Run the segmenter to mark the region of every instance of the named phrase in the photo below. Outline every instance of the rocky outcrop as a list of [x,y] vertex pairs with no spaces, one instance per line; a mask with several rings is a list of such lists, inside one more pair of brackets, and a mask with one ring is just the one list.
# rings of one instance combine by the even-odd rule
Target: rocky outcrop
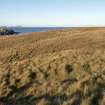
[[0,28],[0,35],[12,35],[17,33],[14,31],[14,30],[6,28]]

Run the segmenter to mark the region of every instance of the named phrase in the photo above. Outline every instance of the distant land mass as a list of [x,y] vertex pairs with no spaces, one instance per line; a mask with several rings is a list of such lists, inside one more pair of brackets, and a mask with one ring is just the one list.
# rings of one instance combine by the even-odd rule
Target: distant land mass
[[3,27],[1,28],[0,29],[0,35],[11,35],[19,33],[17,32],[16,32],[13,30],[9,28]]

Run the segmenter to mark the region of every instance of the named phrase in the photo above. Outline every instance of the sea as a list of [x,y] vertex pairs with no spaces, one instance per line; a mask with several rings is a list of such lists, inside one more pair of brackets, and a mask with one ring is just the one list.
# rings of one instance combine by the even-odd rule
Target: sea
[[70,27],[11,27],[11,30],[12,28],[15,32],[19,32],[21,35],[21,33],[25,33],[38,32],[44,32],[48,31],[57,30],[68,28]]

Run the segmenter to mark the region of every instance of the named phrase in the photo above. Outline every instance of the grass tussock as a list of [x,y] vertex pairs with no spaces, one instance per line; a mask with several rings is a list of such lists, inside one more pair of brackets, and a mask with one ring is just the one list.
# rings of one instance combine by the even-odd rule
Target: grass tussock
[[105,51],[104,49],[105,43],[104,39],[105,35],[105,28],[82,28],[80,29],[65,30],[48,32],[36,33],[32,33],[31,35],[21,36],[15,36],[3,37],[5,36],[0,37],[0,104],[3,105],[104,105],[105,103]]

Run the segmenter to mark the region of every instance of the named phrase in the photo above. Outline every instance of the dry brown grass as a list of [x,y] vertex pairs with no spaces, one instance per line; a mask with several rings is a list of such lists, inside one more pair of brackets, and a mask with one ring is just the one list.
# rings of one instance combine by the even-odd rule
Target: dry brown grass
[[2,104],[11,105],[11,104],[16,105],[104,105],[105,103],[105,49],[104,51],[105,45],[105,28],[78,28],[76,29],[71,29],[55,31],[32,33],[30,35],[12,36],[1,36],[0,39],[0,100]]

